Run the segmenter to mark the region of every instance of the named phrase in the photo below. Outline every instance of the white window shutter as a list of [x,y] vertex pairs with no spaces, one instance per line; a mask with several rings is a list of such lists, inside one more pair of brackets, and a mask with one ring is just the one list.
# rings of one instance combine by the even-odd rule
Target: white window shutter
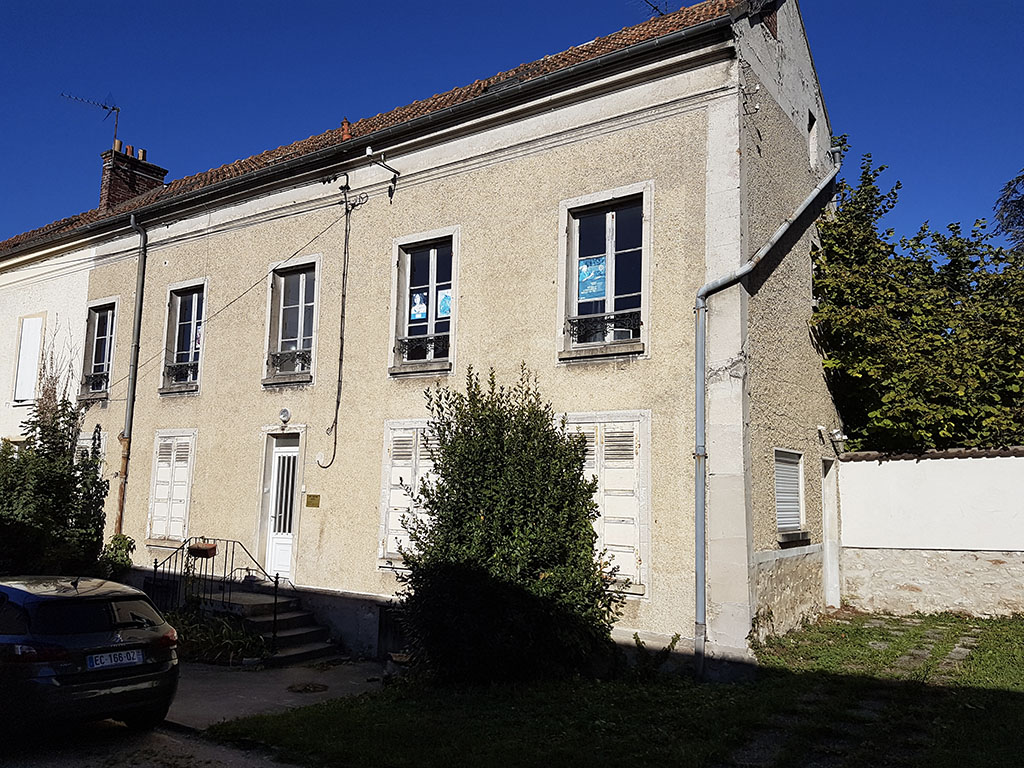
[[786,451],[775,451],[775,492],[777,527],[780,532],[799,531],[802,523],[801,517],[801,459],[800,454]]
[[34,400],[39,372],[39,363],[41,350],[43,318],[39,317],[29,317],[22,319],[14,397],[14,401],[29,401]]
[[416,444],[417,430],[411,429],[391,429],[389,455],[389,485],[386,527],[386,540],[384,546],[384,557],[400,557],[399,546],[406,548],[409,544],[409,536],[402,522],[402,517],[412,513],[412,500],[408,489],[414,489],[417,483],[416,468]]
[[174,449],[168,531],[168,538],[184,539],[186,515],[189,495],[189,472],[191,460],[191,439],[186,436],[180,436],[174,439]]
[[171,489],[172,483],[174,438],[158,438],[156,467],[153,479],[153,485],[151,493],[151,515],[150,534],[153,538],[167,538],[169,526]]
[[606,423],[601,426],[601,473],[600,502],[603,525],[602,543],[613,564],[619,568],[619,576],[638,582],[640,573],[639,562],[640,497],[639,424],[634,422]]

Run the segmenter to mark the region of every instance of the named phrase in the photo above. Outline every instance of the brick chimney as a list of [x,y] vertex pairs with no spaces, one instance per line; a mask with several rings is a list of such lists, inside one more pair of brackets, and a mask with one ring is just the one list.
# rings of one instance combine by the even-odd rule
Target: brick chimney
[[134,149],[131,145],[123,146],[121,140],[115,140],[114,147],[101,154],[103,162],[99,210],[108,211],[125,201],[158,187],[163,186],[167,170],[146,161],[146,150],[139,148],[137,157]]

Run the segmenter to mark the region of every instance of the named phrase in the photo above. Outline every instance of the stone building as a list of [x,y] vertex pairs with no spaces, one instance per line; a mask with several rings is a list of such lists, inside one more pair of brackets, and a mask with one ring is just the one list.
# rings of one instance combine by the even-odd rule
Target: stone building
[[[591,442],[588,469],[600,478],[598,536],[632,584],[618,632],[658,640],[679,631],[688,643],[707,630],[707,655],[746,658],[750,632],[783,631],[838,599],[835,451],[829,435],[839,427],[810,333],[812,221],[829,200],[835,170],[828,122],[797,1],[709,0],[437,96],[191,177],[165,182],[166,171],[121,144],[104,153],[100,207],[0,243],[0,324],[10,330],[0,348],[0,435],[17,440],[44,346],[65,353],[77,391],[104,435],[108,528],[134,537],[140,567],[163,558],[194,536],[239,540],[263,568],[325,598],[333,594],[362,619],[338,620],[335,628],[353,648],[376,648],[375,610],[395,593],[407,497],[401,487],[429,471],[423,390],[437,382],[459,388],[469,365],[510,379],[523,363],[538,374],[542,392]],[[707,297],[706,367],[696,373],[706,386],[707,468],[695,474],[695,298],[702,285],[732,273],[757,254],[760,261],[751,273]],[[706,478],[706,590],[695,589],[695,496]],[[771,238],[803,203],[807,211]]]

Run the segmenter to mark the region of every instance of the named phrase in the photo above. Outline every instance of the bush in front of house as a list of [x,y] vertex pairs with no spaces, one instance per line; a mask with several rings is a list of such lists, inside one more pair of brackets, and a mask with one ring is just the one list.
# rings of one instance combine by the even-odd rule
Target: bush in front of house
[[242,619],[228,615],[217,616],[202,613],[198,608],[187,606],[180,609],[167,612],[164,617],[178,632],[178,651],[180,660],[228,665],[241,664],[244,659],[262,659],[270,655],[264,637],[246,627]]
[[414,502],[427,514],[405,519],[412,543],[403,553],[406,567],[400,615],[414,669],[444,681],[498,681],[562,675],[585,670],[611,648],[610,634],[622,596],[612,588],[615,572],[595,549],[596,479],[584,475],[585,439],[569,430],[540,395],[535,378],[523,367],[518,381],[509,388],[498,386],[493,369],[485,385],[471,368],[464,393],[440,386],[426,393],[429,413],[428,445],[432,445],[433,479],[423,483]]

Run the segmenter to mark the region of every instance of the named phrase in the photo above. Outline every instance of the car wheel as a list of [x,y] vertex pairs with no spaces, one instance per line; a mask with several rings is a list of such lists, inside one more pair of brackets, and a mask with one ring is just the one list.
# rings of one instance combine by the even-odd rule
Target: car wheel
[[130,730],[139,731],[145,731],[153,729],[162,723],[166,717],[170,703],[139,710],[132,714],[123,716],[121,719]]

